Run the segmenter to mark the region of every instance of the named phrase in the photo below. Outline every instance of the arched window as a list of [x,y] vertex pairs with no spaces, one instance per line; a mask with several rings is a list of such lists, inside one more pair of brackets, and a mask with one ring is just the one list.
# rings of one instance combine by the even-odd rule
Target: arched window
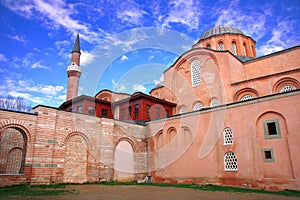
[[292,91],[297,89],[292,85],[285,85],[287,86],[283,86],[280,91],[280,93]]
[[236,156],[233,152],[227,152],[224,157],[224,165],[225,171],[237,171],[238,169],[237,157]]
[[1,154],[0,165],[1,166],[0,170],[0,174],[23,174],[26,151],[26,146],[27,140],[25,134],[22,133],[21,130],[13,128],[7,128],[7,129],[0,133],[1,142],[0,143],[0,150]]
[[232,53],[235,55],[237,55],[236,42],[232,42]]
[[199,60],[194,60],[193,62],[192,60],[191,67],[191,73],[192,83],[192,87],[198,86],[201,85],[200,72],[200,64]]
[[299,89],[300,88],[300,84],[298,80],[290,77],[287,77],[283,78],[276,82],[273,87],[273,93],[280,93],[287,92]]
[[210,107],[211,106],[212,107],[220,105],[219,99],[214,97],[214,98],[211,99]]
[[253,57],[256,57],[256,51],[254,45],[252,45],[252,51]]
[[229,145],[233,144],[233,134],[231,128],[225,128],[223,132],[224,145]]
[[163,147],[164,145],[163,137],[163,133],[161,130],[158,134],[156,144],[157,149],[159,149]]
[[243,55],[246,56],[247,54],[246,48],[246,44],[244,42],[243,45]]
[[203,106],[204,105],[199,102],[195,104],[193,110],[195,111],[200,110]]
[[248,99],[253,99],[254,97],[252,95],[248,94],[244,95],[240,100],[241,101],[250,100]]
[[210,44],[208,44],[207,43],[206,48],[211,48]]
[[218,44],[219,48],[220,51],[224,51],[224,46],[223,42],[219,42]]
[[187,112],[187,107],[186,106],[182,106],[180,109],[180,113],[184,113]]

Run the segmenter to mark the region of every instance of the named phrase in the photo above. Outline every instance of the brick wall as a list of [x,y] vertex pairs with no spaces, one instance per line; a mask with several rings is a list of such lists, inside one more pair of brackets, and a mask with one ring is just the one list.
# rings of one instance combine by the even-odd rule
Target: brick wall
[[114,169],[113,169],[115,148],[119,141],[124,140],[130,141],[134,149],[135,161],[135,169],[136,173],[133,174],[134,179],[145,176],[146,164],[145,154],[146,150],[145,133],[145,127],[134,124],[130,124],[105,118],[100,118],[82,114],[61,111],[54,108],[42,106],[37,106],[34,111],[38,113],[37,115],[0,110],[0,125],[1,135],[9,129],[16,130],[21,130],[27,136],[26,154],[24,164],[24,172],[21,174],[8,175],[5,173],[0,174],[0,185],[7,185],[25,182],[36,184],[44,183],[44,184],[64,182],[74,182],[78,183],[92,181],[113,180]]

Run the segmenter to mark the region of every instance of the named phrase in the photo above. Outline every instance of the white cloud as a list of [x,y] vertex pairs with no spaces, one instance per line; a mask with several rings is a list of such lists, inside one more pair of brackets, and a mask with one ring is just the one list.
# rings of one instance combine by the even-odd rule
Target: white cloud
[[292,20],[287,19],[289,18],[283,18],[282,20],[282,17],[278,16],[277,21],[277,23],[272,30],[271,34],[271,38],[263,45],[258,48],[258,53],[264,55],[280,51],[290,46],[298,45],[299,43],[294,42],[299,40],[297,38],[297,35],[294,34],[294,25],[296,23]]
[[49,71],[51,70],[51,68],[46,66],[40,63],[43,61],[36,61],[35,54],[31,53],[27,53],[23,58],[13,57],[13,61],[10,64],[16,68],[25,67],[33,69],[45,69]]
[[16,35],[7,35],[7,37],[13,40],[15,40],[23,44],[26,44],[27,41],[25,40],[24,36]]
[[[232,26],[239,28],[247,35],[248,35],[258,40],[265,35],[266,31],[266,19],[270,12],[268,7],[265,7],[261,8],[257,6],[255,10],[252,9],[246,10],[239,6],[239,0],[234,0],[236,1],[232,1],[227,5],[229,6],[225,5],[221,7],[213,8],[215,12],[214,13],[219,16],[218,17],[215,23],[215,26],[219,25]],[[221,4],[219,1],[218,5]]]
[[198,1],[193,2],[193,0],[171,0],[169,6],[169,12],[166,18],[165,18],[161,16],[160,17],[163,22],[162,26],[165,27],[171,27],[171,23],[179,23],[185,25],[190,29],[197,29],[199,25],[199,18],[202,14],[201,11],[196,4]]
[[5,62],[9,61],[8,60],[5,55],[4,55],[0,53],[0,61]]
[[148,58],[149,62],[150,61],[154,59],[154,55],[150,55]]
[[50,70],[50,68],[45,66],[41,64],[39,63],[41,62],[36,62],[32,64],[31,67],[33,69],[38,68]]
[[[109,41],[110,44],[109,44],[111,48],[113,46],[121,49],[126,52],[132,50],[134,45],[140,43],[142,43],[145,39],[149,38],[145,35],[138,35],[140,36],[136,37],[135,33],[129,32],[131,33],[122,35],[120,36],[124,36],[122,37],[127,36],[125,39],[116,37],[109,37],[107,38],[107,42]],[[107,47],[108,49],[110,48],[108,47]]]
[[81,66],[85,66],[89,64],[95,59],[95,55],[92,53],[87,51],[81,50],[80,63]]
[[128,57],[126,55],[122,55],[121,60],[122,61],[128,60]]
[[64,87],[62,86],[57,86],[47,85],[45,86],[44,86],[40,88],[40,92],[47,95],[55,95],[53,96],[58,95],[56,94],[64,89]]
[[142,92],[145,93],[147,89],[147,88],[140,84],[133,84],[133,90],[136,91]]
[[258,50],[258,54],[265,55],[270,54],[274,52],[280,51],[284,49],[283,47],[275,44],[271,45],[265,44],[267,45],[262,45]]
[[112,78],[112,83],[114,86],[114,91],[119,92],[125,92],[127,89],[126,85],[123,83],[119,83],[118,81],[118,83],[113,79]]
[[89,42],[98,41],[98,34],[90,30],[90,25],[82,23],[72,17],[76,14],[76,11],[72,5],[67,5],[64,0],[49,1],[39,0],[29,1],[31,0],[19,1],[11,1],[7,0],[2,2],[5,6],[14,11],[18,14],[27,18],[35,18],[40,20],[47,24],[49,29],[56,29],[61,27],[74,34],[80,30],[81,34],[81,38]]
[[30,102],[33,104],[41,104],[53,106],[57,106],[63,102],[62,99],[64,98],[65,101],[65,89],[63,86],[57,85],[47,85],[37,84],[31,80],[27,80],[19,79],[21,77],[17,76],[14,76],[14,78],[5,77],[3,83],[0,87],[1,93],[0,91],[1,96],[5,96],[10,95],[14,97],[20,97],[27,101],[25,102]]
[[31,100],[32,96],[31,94],[22,92],[11,91],[7,93],[9,94],[8,95],[15,97],[20,97],[24,99],[25,100]]
[[156,84],[158,84],[164,81],[164,78],[163,73],[160,78],[158,80],[154,80],[152,81]]
[[118,12],[117,13],[117,19],[118,17],[121,21],[134,24],[136,25],[140,25],[141,23],[142,18],[143,20],[143,15],[148,14],[145,11],[136,7],[130,7],[130,6],[125,9],[127,10],[121,10]]

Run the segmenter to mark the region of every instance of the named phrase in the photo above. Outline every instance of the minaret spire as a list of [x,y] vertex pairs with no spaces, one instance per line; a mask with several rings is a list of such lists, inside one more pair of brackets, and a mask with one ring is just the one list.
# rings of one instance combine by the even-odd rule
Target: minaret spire
[[79,32],[77,34],[76,40],[73,47],[72,53],[75,52],[79,53],[80,54],[81,54],[80,49],[80,45]]
[[69,65],[67,70],[68,80],[68,85],[66,101],[74,98],[78,96],[78,92],[79,80],[81,75],[80,58],[81,53],[80,50],[80,44],[79,33],[78,33],[74,44],[73,49],[71,53],[72,54],[71,61],[70,65]]

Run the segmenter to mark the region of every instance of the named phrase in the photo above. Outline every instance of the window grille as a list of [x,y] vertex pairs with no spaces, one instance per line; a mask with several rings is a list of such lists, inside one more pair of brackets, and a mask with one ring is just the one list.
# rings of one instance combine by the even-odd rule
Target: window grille
[[204,106],[202,104],[198,102],[198,103],[195,104],[193,110],[195,111],[199,110]]
[[184,113],[188,111],[187,110],[186,106],[182,106],[180,109],[180,113]]
[[211,103],[211,107],[212,107],[220,105],[219,99],[215,98],[212,98]]
[[237,55],[236,47],[236,43],[234,42],[232,42],[232,53],[235,55]]
[[287,86],[283,86],[280,91],[280,93],[291,91],[296,90],[296,88],[294,86],[290,85],[285,85]]
[[192,83],[192,87],[198,86],[201,85],[200,72],[200,62],[198,60],[194,60],[191,64],[191,73]]
[[219,42],[218,45],[219,45],[219,49],[220,51],[224,51],[224,46],[223,42]]
[[224,140],[224,145],[229,145],[233,144],[233,134],[231,128],[225,128],[223,132]]
[[245,95],[239,100],[241,101],[250,100],[248,99],[253,99],[254,97],[252,95],[248,94],[246,95]]
[[227,152],[224,157],[224,161],[225,171],[237,171],[238,169],[237,157],[236,156],[233,152]]

